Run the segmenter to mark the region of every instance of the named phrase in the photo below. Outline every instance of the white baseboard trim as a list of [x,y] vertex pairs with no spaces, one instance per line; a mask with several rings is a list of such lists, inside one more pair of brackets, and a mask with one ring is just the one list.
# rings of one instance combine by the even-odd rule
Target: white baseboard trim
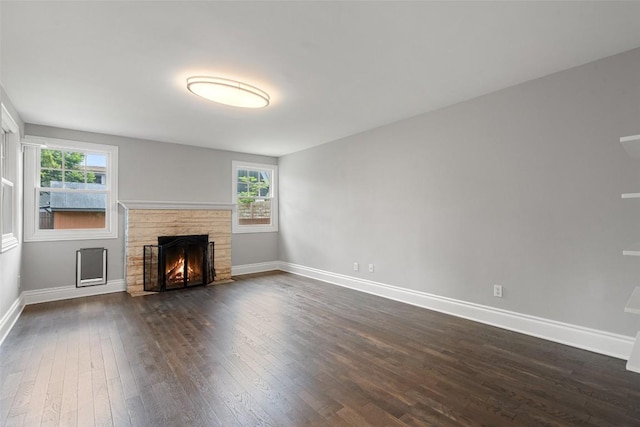
[[[232,266],[232,275],[237,275],[280,270],[311,278],[405,303],[529,335],[625,360],[629,359],[635,339],[631,337],[509,311],[376,282],[285,262],[276,261],[270,262]],[[98,286],[79,288],[68,286],[23,292],[0,321],[0,345],[17,320],[25,305],[117,292],[126,291],[126,283],[122,278]]]
[[35,304],[54,301],[104,294],[118,292],[126,291],[126,283],[124,279],[108,281],[106,285],[100,285],[77,288],[74,286],[67,286],[52,288],[38,290],[24,291],[23,296],[25,305]]
[[277,261],[273,261],[269,262],[266,262],[232,266],[232,276],[247,274],[258,273],[270,271],[279,270],[281,262]]
[[299,265],[283,262],[279,262],[279,269],[288,272],[394,300],[467,319],[575,347],[625,360],[629,358],[635,339],[631,337],[542,318],[449,298],[403,288]]
[[0,321],[0,346],[13,327],[18,319],[25,305],[24,303],[23,292],[14,302],[7,312]]

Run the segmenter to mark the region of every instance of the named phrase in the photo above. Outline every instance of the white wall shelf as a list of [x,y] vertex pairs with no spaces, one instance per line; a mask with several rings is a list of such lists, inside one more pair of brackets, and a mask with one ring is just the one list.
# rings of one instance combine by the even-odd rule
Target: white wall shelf
[[[623,255],[628,256],[640,256],[640,244],[634,246],[637,246],[635,247],[630,248],[627,250],[623,250]],[[623,193],[621,196],[622,199],[631,199],[640,198],[640,193]],[[640,146],[640,141],[638,143]],[[622,142],[622,137],[621,140]]]
[[632,293],[625,307],[625,312],[631,313],[640,314],[640,286],[637,286]]
[[623,143],[631,142],[636,141],[640,142],[640,134],[636,135],[634,135],[622,137],[620,138],[620,142]]
[[[640,134],[621,137],[620,142],[629,156],[633,158],[640,158]],[[634,344],[626,365],[626,369],[640,374],[640,330],[636,336]],[[640,286],[636,286],[625,306],[624,311],[628,313],[640,314]],[[632,256],[640,256],[640,244],[637,244],[627,250],[623,250],[623,255]],[[620,196],[624,199],[633,199],[640,198],[640,193],[624,193]]]
[[635,243],[629,246],[624,250],[623,251],[623,255],[628,256],[640,256],[640,243]]
[[628,155],[634,158],[640,158],[640,135],[630,135],[632,136],[621,137],[620,142],[625,150],[627,151]]
[[[623,255],[628,256],[640,256],[640,242],[627,249],[628,250],[623,250]],[[622,199],[631,199],[640,198],[640,193],[623,193],[621,196]],[[640,150],[640,135],[632,137],[634,138],[638,137],[637,143]],[[622,143],[623,138],[621,138]]]

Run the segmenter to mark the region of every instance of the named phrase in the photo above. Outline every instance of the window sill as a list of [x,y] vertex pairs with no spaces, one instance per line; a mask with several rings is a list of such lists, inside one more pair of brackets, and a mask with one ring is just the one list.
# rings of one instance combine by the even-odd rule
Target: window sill
[[278,226],[233,226],[232,229],[232,234],[239,234],[256,233],[279,232]]

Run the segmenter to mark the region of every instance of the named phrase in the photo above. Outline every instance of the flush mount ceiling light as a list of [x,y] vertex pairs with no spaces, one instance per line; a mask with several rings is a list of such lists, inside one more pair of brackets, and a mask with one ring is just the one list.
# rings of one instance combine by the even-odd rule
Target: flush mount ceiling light
[[187,79],[187,86],[188,90],[195,94],[208,100],[227,105],[244,108],[261,108],[269,105],[270,99],[269,95],[265,92],[253,86],[240,82],[228,79],[216,77],[198,76],[194,76]]

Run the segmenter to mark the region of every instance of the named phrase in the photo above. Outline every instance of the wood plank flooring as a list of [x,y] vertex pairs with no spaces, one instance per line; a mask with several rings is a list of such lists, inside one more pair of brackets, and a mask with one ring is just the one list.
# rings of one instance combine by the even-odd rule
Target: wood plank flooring
[[135,298],[122,293],[28,306],[0,349],[0,426],[61,426],[351,426],[510,426],[547,425],[640,426],[640,375],[626,371],[624,361],[611,358],[284,273],[240,276],[235,283]]

